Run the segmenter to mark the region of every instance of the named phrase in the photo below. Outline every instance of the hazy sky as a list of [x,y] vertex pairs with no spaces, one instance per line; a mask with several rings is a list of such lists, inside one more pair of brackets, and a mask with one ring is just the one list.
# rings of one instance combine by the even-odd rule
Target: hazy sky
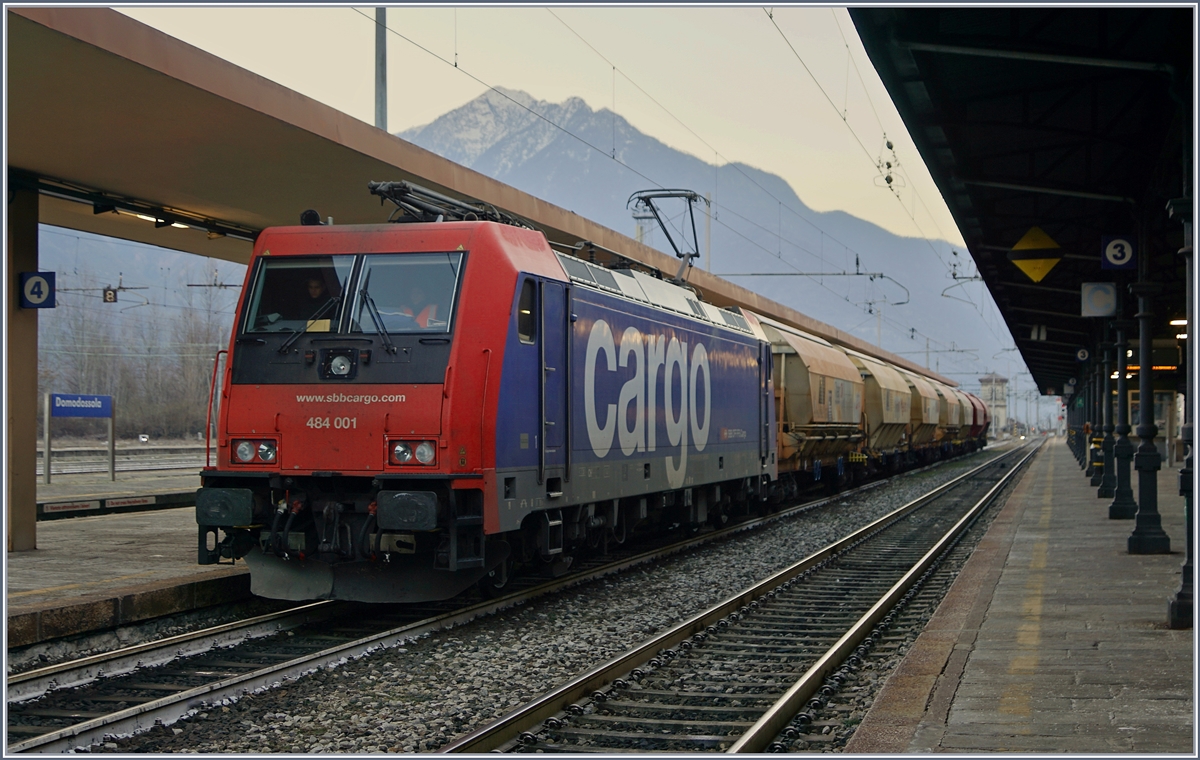
[[[388,8],[388,130],[394,132],[427,123],[478,96],[490,85],[522,90],[553,103],[578,95],[594,109],[612,108],[643,132],[712,163],[741,162],[784,176],[805,203],[819,211],[841,209],[904,236],[943,239],[963,245],[957,229],[863,49],[845,8],[783,7],[768,12],[761,7],[438,7]],[[374,7],[278,7],[122,8],[122,13],[362,120],[374,123]],[[886,186],[877,162],[895,160],[893,191]],[[885,146],[885,135],[894,145],[895,156]]]

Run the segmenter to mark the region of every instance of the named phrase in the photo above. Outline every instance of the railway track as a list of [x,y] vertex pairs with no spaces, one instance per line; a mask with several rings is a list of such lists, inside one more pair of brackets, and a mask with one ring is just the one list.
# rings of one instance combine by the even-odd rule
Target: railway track
[[[204,467],[205,461],[203,454],[160,455],[156,456],[148,453],[126,454],[118,454],[115,464],[115,469],[120,472],[148,471],[182,469],[194,469],[197,473]],[[107,456],[101,458],[74,458],[63,460],[53,459],[51,472],[52,476],[59,475],[97,473],[107,473],[109,468]],[[43,463],[39,460],[36,467],[36,474],[40,477],[44,474]]]
[[[344,603],[322,602],[110,653],[12,675],[8,679],[8,752],[60,752],[101,742],[107,736],[137,733],[159,722],[170,723],[192,710],[291,679],[323,666],[474,619],[577,584],[820,507],[832,499],[822,499],[788,508],[777,513],[681,541],[671,539],[656,547],[633,550],[615,546],[607,557],[585,560],[577,573],[548,583],[526,577],[503,598],[477,603],[454,600],[436,605],[372,606],[370,616],[359,614],[361,606]],[[878,481],[838,495],[838,499],[883,485]]]
[[1025,448],[976,468],[785,570],[540,697],[503,718],[441,748],[440,752],[743,752],[782,751],[812,723],[814,716],[886,633],[902,606],[917,596],[937,564],[1036,450]]

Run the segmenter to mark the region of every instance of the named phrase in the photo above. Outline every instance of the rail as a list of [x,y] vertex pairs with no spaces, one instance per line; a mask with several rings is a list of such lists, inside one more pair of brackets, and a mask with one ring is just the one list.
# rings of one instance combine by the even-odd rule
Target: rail
[[[709,637],[768,605],[770,600],[886,528],[912,514],[1001,460],[994,460],[939,487],[882,518],[625,653],[552,690],[502,718],[440,748],[439,753],[478,753],[492,751],[572,751],[583,747],[553,744],[540,738],[540,733],[560,730],[587,711],[581,703],[599,704],[616,699],[634,681],[644,678],[646,673],[687,652],[696,653],[697,647]],[[795,707],[821,687],[822,680],[858,645],[868,628],[886,617],[895,600],[902,597],[951,538],[943,537],[909,570],[809,667],[803,676],[747,730],[730,751],[762,751],[796,712]],[[1027,453],[947,534],[956,534],[970,524],[1037,449]],[[604,746],[596,736],[587,751],[631,751],[630,745]],[[725,734],[691,738],[711,745],[734,740]],[[679,747],[637,747],[632,751],[676,751]],[[659,723],[687,723],[667,720]]]
[[[879,481],[829,497],[790,507],[776,513],[682,540],[670,540],[656,548],[631,550],[574,574],[482,602],[458,600],[438,605],[405,606],[403,625],[389,624],[382,611],[371,616],[329,612],[346,609],[346,603],[318,603],[285,613],[310,619],[261,618],[242,624],[231,624],[166,641],[48,667],[9,678],[8,733],[10,740],[19,739],[7,747],[9,752],[61,752],[103,741],[105,736],[133,733],[151,726],[157,721],[171,724],[190,709],[295,678],[314,669],[385,646],[391,646],[427,632],[447,628],[524,603],[532,599],[805,512],[854,493],[877,488],[887,481]],[[148,695],[129,700],[134,705],[110,714],[97,714],[95,705],[114,699],[95,699],[95,690],[120,689],[129,677],[136,681],[127,688],[149,688]],[[255,660],[254,653],[239,654],[243,648],[266,646],[279,637],[279,648]],[[811,557],[814,562],[831,555],[840,543]],[[743,593],[730,603],[740,607],[753,601]],[[157,672],[174,668],[177,660],[185,676]],[[323,617],[332,617],[333,633],[321,627]],[[249,664],[234,669],[232,661],[243,655]],[[295,636],[276,637],[266,634],[296,630]],[[196,685],[197,673],[206,673],[206,683]],[[312,637],[300,631],[297,626],[313,627]],[[332,634],[343,643],[329,645]],[[71,724],[54,723],[55,716]],[[419,612],[439,609],[434,615]],[[162,697],[165,690],[179,692]],[[346,633],[347,626],[359,632]],[[217,661],[206,665],[207,657]]]
[[[170,639],[38,669],[9,678],[9,737],[28,736],[7,747],[8,752],[60,752],[102,741],[105,735],[129,733],[149,727],[156,721],[173,722],[192,705],[213,702],[266,686],[370,649],[391,645],[418,635],[494,613],[579,584],[684,551],[747,530],[751,530],[827,504],[833,500],[881,486],[882,480],[843,492],[836,497],[818,499],[708,533],[641,551],[630,551],[580,572],[478,603],[457,601],[453,610],[374,633],[313,654],[249,672],[159,698],[120,711],[37,733],[34,727],[12,723],[15,716],[20,720],[19,702],[27,702],[50,692],[97,683],[117,674],[129,673],[130,662],[139,668],[139,673],[155,664],[167,663],[216,648],[224,652],[240,637],[258,638],[265,625],[279,631],[295,629],[287,615],[326,616],[317,610],[341,609],[328,602],[238,623],[232,623]],[[54,713],[86,713],[89,707],[57,706]],[[87,695],[80,696],[79,705],[88,705]]]

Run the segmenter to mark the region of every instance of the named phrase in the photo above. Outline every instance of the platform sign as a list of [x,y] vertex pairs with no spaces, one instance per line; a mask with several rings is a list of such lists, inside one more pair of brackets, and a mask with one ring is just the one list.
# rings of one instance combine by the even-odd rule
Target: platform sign
[[115,419],[113,397],[106,395],[60,394],[46,392],[44,396],[43,421],[43,482],[47,484],[51,483],[52,448],[51,419],[55,417],[68,417],[107,418],[109,472],[110,480],[115,480]]
[[48,503],[43,506],[43,512],[49,514],[63,512],[90,511],[97,511],[101,509],[101,502],[98,500],[87,500],[85,501]]
[[19,274],[20,300],[20,308],[27,309],[56,308],[55,293],[55,272],[24,272]]
[[1117,304],[1117,289],[1115,283],[1086,283],[1081,283],[1081,317],[1104,317],[1115,316]]
[[112,396],[102,395],[58,394],[51,393],[50,398],[50,412],[52,417],[79,417],[108,418],[112,416]]
[[1133,236],[1127,235],[1119,236],[1103,236],[1101,242],[1102,255],[1100,268],[1110,270],[1135,270],[1137,265],[1136,256],[1136,248]]

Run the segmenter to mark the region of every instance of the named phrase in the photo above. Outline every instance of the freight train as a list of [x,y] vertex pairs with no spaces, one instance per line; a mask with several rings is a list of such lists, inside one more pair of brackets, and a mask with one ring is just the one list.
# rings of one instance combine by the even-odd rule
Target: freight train
[[978,398],[753,312],[708,304],[684,283],[591,244],[555,250],[533,226],[481,204],[467,204],[403,183],[372,183],[371,191],[394,202],[404,223],[332,226],[306,211],[300,226],[265,229],[256,240],[223,370],[211,389],[219,430],[196,499],[200,564],[245,560],[254,594],[270,598],[410,602],[450,598],[476,585],[486,596],[503,590],[519,567],[558,576],[589,550],[667,526],[689,530],[766,510],[811,486],[835,488],[983,446],[989,411]]

